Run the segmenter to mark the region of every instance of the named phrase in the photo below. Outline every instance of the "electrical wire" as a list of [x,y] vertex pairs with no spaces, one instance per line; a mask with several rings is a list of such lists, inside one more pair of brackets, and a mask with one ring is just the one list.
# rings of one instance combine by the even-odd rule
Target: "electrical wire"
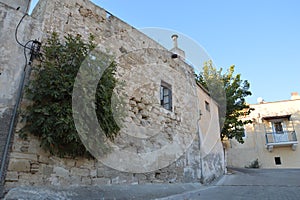
[[24,19],[28,14],[27,13],[23,15],[23,16],[19,22],[15,30],[15,39],[18,44],[24,48],[26,48],[30,50],[30,48],[28,47],[25,46],[27,45],[23,45],[18,39],[18,35],[17,37],[18,30],[20,25]]
[[[19,27],[24,19],[28,14],[27,13],[22,16],[24,17],[22,17],[17,25],[16,29],[15,30],[15,39],[18,44],[24,48],[24,52],[25,62],[24,71],[26,70],[28,63],[29,65],[31,65],[31,61],[29,61],[29,63],[28,62],[27,53],[26,55],[26,50],[30,50],[30,53],[36,56],[38,55],[38,52],[35,51],[34,46],[35,43],[40,43],[36,40],[30,40],[25,43],[25,45],[20,42],[18,38],[18,31]],[[31,42],[31,46],[29,48],[28,46]]]

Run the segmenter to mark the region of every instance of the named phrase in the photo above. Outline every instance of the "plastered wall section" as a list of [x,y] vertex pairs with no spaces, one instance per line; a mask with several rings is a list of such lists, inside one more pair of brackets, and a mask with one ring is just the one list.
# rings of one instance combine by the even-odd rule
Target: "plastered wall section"
[[[1,45],[0,50],[1,54],[0,55],[0,156],[1,154],[0,161],[1,164],[2,155],[6,143],[6,139],[8,134],[13,110],[15,105],[17,96],[18,94],[20,81],[25,65],[24,48],[17,44],[15,37],[16,33],[19,42],[25,45],[26,42],[32,39],[36,39],[40,37],[40,27],[37,22],[32,22],[34,21],[30,17],[26,16],[21,24],[20,24],[18,32],[16,32],[16,28],[19,22],[24,15],[24,14],[21,10],[17,10],[11,6],[4,4],[2,0],[0,3],[0,41]],[[29,59],[28,51],[25,51]]]
[[[293,150],[291,145],[289,146],[278,147],[274,146],[272,153],[266,147],[266,140],[265,135],[266,131],[270,125],[266,122],[262,120],[263,117],[272,116],[278,116],[291,115],[291,120],[287,122],[289,127],[293,126],[296,133],[297,139],[299,139],[300,123],[300,100],[286,100],[288,101],[271,102],[267,102],[260,104],[255,104],[250,106],[255,109],[248,118],[253,120],[255,122],[246,126],[246,136],[244,140],[245,142],[244,144],[240,144],[235,140],[231,140],[229,147],[227,150],[228,154],[228,166],[241,167],[249,166],[257,158],[262,168],[300,168],[300,150],[298,144],[295,150]],[[276,165],[275,161],[275,157],[281,157],[281,165]]]
[[[14,106],[17,90],[18,90],[20,77],[25,65],[24,48],[17,44],[15,37],[16,32],[16,28],[19,22],[24,15],[25,14],[14,9],[0,2],[0,27],[1,25],[0,34],[1,45],[0,66],[0,114],[4,112],[6,108],[10,108]],[[40,38],[40,27],[38,23],[33,21],[28,15],[20,25],[17,34],[18,39],[23,45],[30,40]]]
[[220,130],[219,117],[218,112],[219,106],[215,100],[211,98],[208,92],[204,87],[198,86],[197,90],[198,92],[198,101],[201,112],[200,120],[199,121],[200,129],[199,133],[201,154],[202,169],[203,176],[205,180],[209,182],[211,180],[220,176],[224,173],[225,168],[224,151],[220,136]]

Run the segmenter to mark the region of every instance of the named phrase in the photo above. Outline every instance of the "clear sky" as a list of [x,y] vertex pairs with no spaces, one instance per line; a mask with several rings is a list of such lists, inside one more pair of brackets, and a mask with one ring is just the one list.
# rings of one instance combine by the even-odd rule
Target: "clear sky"
[[[138,29],[150,27],[154,27],[173,30],[190,38],[204,48],[218,68],[228,69],[229,66],[234,64],[236,73],[240,73],[242,78],[248,80],[251,85],[252,96],[246,99],[250,103],[256,103],[256,98],[261,97],[266,101],[276,101],[290,99],[290,93],[295,91],[300,93],[300,86],[299,82],[300,72],[300,0],[225,0],[188,0],[184,1],[166,0],[154,0],[150,1],[134,0],[127,1],[121,0],[91,0],[96,4],[110,12],[117,17]],[[33,7],[37,0],[32,0]]]

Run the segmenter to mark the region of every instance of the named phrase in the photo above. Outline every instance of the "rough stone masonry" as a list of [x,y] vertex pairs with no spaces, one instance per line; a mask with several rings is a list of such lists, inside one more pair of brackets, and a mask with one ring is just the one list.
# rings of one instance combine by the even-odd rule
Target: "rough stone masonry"
[[[123,125],[119,136],[114,143],[109,144],[115,149],[110,156],[95,159],[75,158],[77,159],[55,157],[44,151],[39,147],[39,139],[31,136],[26,140],[21,139],[18,134],[23,125],[20,118],[15,130],[5,182],[6,189],[23,185],[50,186],[117,184],[167,183],[186,182],[208,182],[222,175],[224,171],[223,149],[219,136],[217,105],[205,91],[194,82],[193,69],[180,58],[173,59],[169,51],[139,31],[87,0],[40,0],[31,16],[26,16],[19,29],[18,36],[22,42],[34,39],[42,41],[53,31],[59,33],[62,38],[64,34],[80,34],[86,39],[90,33],[96,36],[96,41],[99,49],[115,57],[118,64],[117,77],[126,82],[124,91],[126,116],[122,121]],[[20,77],[25,62],[22,48],[17,43],[13,37],[16,26],[24,14],[20,11],[0,2],[0,31],[1,49],[0,72],[0,116],[6,116],[5,112],[13,107]],[[160,87],[162,83],[168,83],[172,88],[172,110],[164,109],[160,104]],[[204,112],[206,102],[210,102],[211,109],[205,112],[199,122],[197,106]],[[160,157],[143,157],[139,155],[151,154],[159,149]],[[115,158],[125,153],[124,161],[115,162]],[[26,100],[22,100],[21,109],[26,106]],[[143,161],[144,165],[139,167],[135,162]],[[166,145],[169,149],[163,149]]]

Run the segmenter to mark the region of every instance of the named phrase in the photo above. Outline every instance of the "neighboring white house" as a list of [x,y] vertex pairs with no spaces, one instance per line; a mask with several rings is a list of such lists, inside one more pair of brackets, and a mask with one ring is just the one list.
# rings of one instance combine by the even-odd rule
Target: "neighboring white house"
[[259,103],[250,105],[250,107],[256,109],[246,118],[251,120],[254,122],[245,126],[245,131],[244,144],[240,144],[234,139],[230,140],[227,150],[227,162],[228,166],[241,167],[249,166],[253,160],[254,162],[257,158],[261,168],[300,168],[300,149],[298,146],[298,139],[300,131],[300,98],[297,92],[293,92],[292,95],[291,100],[278,101],[274,102],[265,102],[261,99],[259,99]]

